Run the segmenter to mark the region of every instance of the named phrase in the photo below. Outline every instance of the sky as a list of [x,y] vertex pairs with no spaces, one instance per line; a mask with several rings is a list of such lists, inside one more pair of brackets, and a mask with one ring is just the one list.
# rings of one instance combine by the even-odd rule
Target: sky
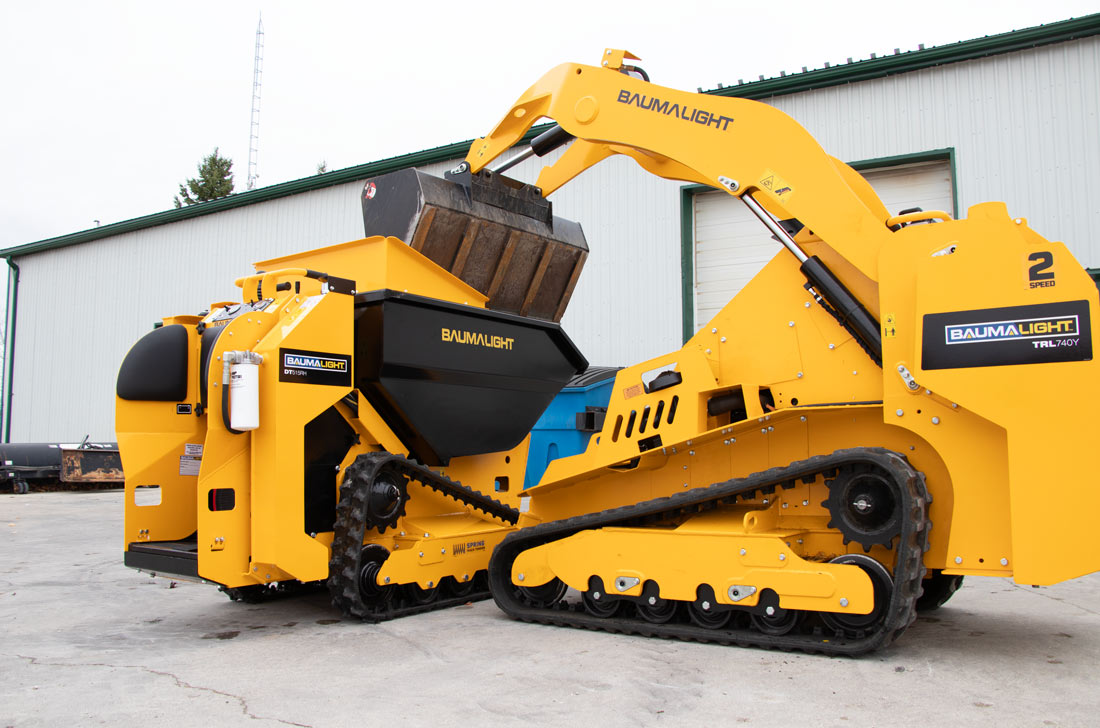
[[158,2],[11,2],[0,3],[0,65],[3,81],[0,123],[0,249],[171,209],[180,185],[215,148],[232,160],[237,192],[246,190],[256,31],[261,12],[264,30],[257,187],[314,175],[323,161],[330,171],[482,136],[490,130],[518,96],[547,70],[563,62],[597,63],[605,47],[630,49],[656,84],[686,89],[711,88],[855,59],[952,43],[1100,12],[1098,0],[924,1],[920,3],[858,0],[758,2],[695,0],[617,3],[567,0],[539,3],[467,0],[463,2],[222,1]]

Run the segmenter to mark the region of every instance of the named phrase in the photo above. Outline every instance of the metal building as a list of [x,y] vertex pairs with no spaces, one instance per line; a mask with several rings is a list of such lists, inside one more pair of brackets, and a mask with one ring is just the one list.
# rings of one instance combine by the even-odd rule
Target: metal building
[[[1065,241],[1084,266],[1100,268],[1100,243],[1093,234],[1100,221],[1100,14],[1044,26],[721,88],[706,93],[762,100],[787,112],[809,130],[828,152],[863,171],[892,211],[917,206],[964,216],[970,204],[999,199],[1048,239]],[[364,178],[412,165],[439,175],[466,155],[468,141],[273,186],[0,251],[9,264],[3,407],[5,441],[70,441],[88,435],[97,440],[113,440],[114,381],[119,363],[130,346],[162,316],[199,311],[211,303],[239,297],[232,278],[252,272],[251,262],[363,237],[359,197]],[[593,364],[630,364],[673,350],[718,310],[779,248],[730,195],[649,176],[626,158],[611,158],[552,195],[556,214],[582,222],[592,251],[562,325]],[[544,160],[528,160],[508,174],[532,182]]]

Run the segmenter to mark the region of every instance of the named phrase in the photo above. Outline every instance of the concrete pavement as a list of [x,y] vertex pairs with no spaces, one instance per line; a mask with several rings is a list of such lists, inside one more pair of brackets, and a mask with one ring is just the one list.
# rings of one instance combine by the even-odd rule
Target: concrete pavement
[[323,592],[261,605],[233,604],[213,586],[155,579],[122,566],[122,493],[112,492],[0,495],[0,726],[107,725],[485,726],[550,725],[926,726],[951,723],[969,726],[1094,726],[1100,724],[1100,574],[1037,590],[1002,579],[971,578],[945,607],[921,618],[890,648],[862,659],[841,659],[667,641],[525,624],[509,620],[489,601],[372,626],[340,619]]

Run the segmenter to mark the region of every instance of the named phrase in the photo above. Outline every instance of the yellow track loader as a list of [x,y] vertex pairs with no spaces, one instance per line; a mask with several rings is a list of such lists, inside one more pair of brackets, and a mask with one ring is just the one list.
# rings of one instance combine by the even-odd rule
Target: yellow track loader
[[942,605],[966,575],[1011,577],[1020,584],[1049,584],[1097,571],[1100,557],[1065,508],[1088,514],[1100,508],[1100,492],[1090,484],[1091,414],[1098,407],[1097,367],[1092,363],[1098,290],[1064,245],[1046,240],[998,202],[975,205],[963,221],[937,210],[891,215],[862,176],[826,153],[796,121],[764,103],[684,92],[653,85],[625,51],[606,50],[599,66],[566,64],[551,70],[522,95],[490,134],[474,143],[463,167],[476,175],[541,119],[548,118],[576,139],[554,164],[543,168],[535,184],[548,195],[589,167],[614,154],[627,155],[653,175],[711,186],[741,200],[785,248],[680,350],[617,372],[603,424],[582,453],[552,461],[538,484],[524,492],[518,527],[497,546],[489,570],[490,590],[501,609],[518,619],[623,632],[835,654],[861,654],[889,644],[915,619],[915,609]]
[[[968,575],[1011,577],[1023,584],[1049,584],[1097,571],[1100,558],[1066,516],[1066,503],[1084,514],[1100,509],[1100,492],[1087,484],[1088,416],[1099,404],[1092,347],[1098,290],[1064,245],[1046,240],[1000,203],[976,204],[962,221],[936,210],[891,215],[862,176],[826,153],[796,121],[764,103],[684,92],[652,84],[626,51],[608,49],[597,66],[564,64],[539,79],[443,181],[413,172],[366,182],[362,201],[370,239],[257,264],[258,273],[240,280],[241,302],[216,304],[201,316],[172,316],[133,348],[119,372],[117,430],[127,480],[126,563],[145,570],[198,576],[245,597],[324,579],[345,614],[378,620],[483,595],[480,569],[498,606],[513,617],[533,622],[837,655],[858,655],[889,645],[914,620],[917,609],[939,607]],[[719,189],[743,202],[785,249],[679,350],[633,366],[570,379],[587,365],[557,326],[588,250],[577,227],[551,216],[545,198],[581,172],[618,153],[655,175]],[[569,145],[529,186],[502,177],[515,160],[489,167],[543,118],[556,123],[533,142],[530,155]],[[541,424],[563,409],[570,437],[548,442]]]

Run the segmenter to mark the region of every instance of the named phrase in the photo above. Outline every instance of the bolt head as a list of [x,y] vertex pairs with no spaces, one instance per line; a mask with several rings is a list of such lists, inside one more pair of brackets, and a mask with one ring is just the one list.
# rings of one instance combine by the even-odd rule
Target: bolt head
[[770,606],[768,606],[765,610],[766,614],[769,616],[774,616],[775,612],[775,611],[774,607]]
[[463,581],[468,581],[469,579],[469,574],[464,574],[463,577]]
[[441,549],[441,554],[446,554],[446,549],[444,548]]
[[743,556],[747,554],[747,550],[745,548],[741,548],[739,553]]
[[423,534],[424,538],[429,538],[430,536],[430,534],[426,532]]
[[690,450],[689,452],[689,456],[693,456],[695,455],[695,451],[694,450]]
[[524,573],[520,573],[517,577],[518,581],[524,581],[525,579],[525,575]]
[[786,555],[784,554],[779,554],[779,560],[781,561],[785,561],[786,559]]
[[598,601],[599,600],[600,600],[602,596],[600,592],[598,591],[597,591],[593,593],[593,599]]
[[717,333],[717,328],[712,328],[711,331],[711,333]]
[[843,607],[847,607],[849,603],[849,601],[845,598],[841,598],[839,602],[840,606]]
[[720,338],[720,343],[724,343],[728,340],[724,336]]
[[835,349],[835,345],[831,343],[827,347],[831,350]]
[[797,378],[801,378],[804,376],[803,372],[797,372]]
[[651,596],[650,598],[649,596],[648,602],[651,606],[656,604],[656,598]]
[[937,417],[933,417],[931,421],[933,425],[937,425],[940,423],[940,419]]
[[1007,558],[1004,558],[1000,559],[1000,563],[1003,567],[1008,565],[1008,560]]
[[701,604],[701,608],[705,611],[709,611],[711,609],[711,605],[709,601],[703,601]]
[[808,301],[804,303],[804,307],[807,308],[808,308],[812,305]]
[[425,552],[421,551],[417,554],[421,557],[423,557]]
[[806,416],[800,416],[800,420],[801,422],[805,422],[807,420]]
[[391,581],[391,577],[388,576],[384,578],[384,583],[389,584]]
[[900,408],[896,410],[896,416],[900,417],[904,415],[904,411]]
[[433,588],[434,586],[434,582],[432,581],[428,581],[427,584],[428,588]]
[[897,367],[897,371],[899,372],[903,372],[906,370],[905,369],[904,365],[900,365]]
[[957,564],[961,564],[963,560],[962,557],[955,557],[954,562]]

